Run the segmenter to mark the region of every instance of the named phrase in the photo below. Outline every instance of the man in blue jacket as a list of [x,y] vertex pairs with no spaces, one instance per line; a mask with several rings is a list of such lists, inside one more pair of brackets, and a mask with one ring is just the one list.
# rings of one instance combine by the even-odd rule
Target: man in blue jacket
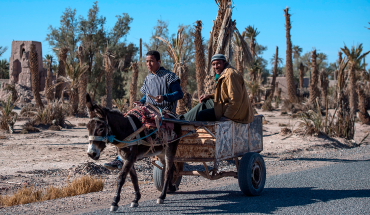
[[[149,73],[146,77],[140,91],[144,96],[135,104],[142,104],[149,103],[164,110],[168,110],[176,114],[176,108],[178,100],[183,98],[183,93],[180,84],[180,80],[176,74],[160,66],[161,61],[160,58],[160,53],[157,51],[149,51],[146,55],[146,65],[149,71]],[[122,169],[122,161],[119,155],[116,159],[109,163],[105,163],[104,166],[109,169]]]

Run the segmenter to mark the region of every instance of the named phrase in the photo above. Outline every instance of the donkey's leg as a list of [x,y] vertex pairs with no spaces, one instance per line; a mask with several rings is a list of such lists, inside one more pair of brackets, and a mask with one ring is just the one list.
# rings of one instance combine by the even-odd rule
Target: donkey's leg
[[158,201],[157,199],[157,204],[163,204],[164,200],[166,197],[167,189],[172,181],[173,173],[174,167],[173,169],[174,162],[174,158],[176,151],[178,143],[176,141],[175,143],[169,144],[168,147],[165,148],[165,179],[164,184],[161,195],[160,195]]
[[116,194],[113,200],[110,211],[116,211],[118,208],[118,202],[120,201],[120,197],[121,191],[128,173],[129,173],[132,168],[134,163],[134,159],[129,159],[131,160],[124,160],[124,163],[121,171],[118,177],[117,183],[117,187]]
[[140,200],[141,196],[139,186],[138,179],[136,171],[133,166],[130,171],[130,174],[131,180],[133,184],[135,192],[135,198],[131,204],[130,208],[131,207],[138,207],[138,201]]

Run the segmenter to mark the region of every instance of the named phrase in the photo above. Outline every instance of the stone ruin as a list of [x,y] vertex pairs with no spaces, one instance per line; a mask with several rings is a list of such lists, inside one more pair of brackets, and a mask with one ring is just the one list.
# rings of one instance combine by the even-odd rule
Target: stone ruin
[[29,62],[29,58],[30,44],[34,44],[36,48],[38,54],[39,74],[40,91],[43,91],[45,86],[45,81],[47,73],[43,67],[42,46],[41,42],[33,41],[13,41],[11,48],[11,56],[9,62],[9,84],[18,84],[22,86],[30,89],[32,88],[31,79],[31,75]]
[[[11,94],[10,90],[4,90],[8,84],[14,85],[16,90],[19,97],[19,101],[18,106],[21,107],[30,102],[34,102],[33,94],[32,93],[31,74],[29,62],[29,57],[30,45],[33,44],[35,45],[38,55],[39,77],[40,89],[40,93],[42,100],[44,97],[43,93],[45,86],[45,82],[47,74],[47,69],[43,67],[42,46],[41,42],[31,41],[13,41],[11,48],[11,56],[9,62],[9,79],[0,79],[0,100],[6,101]],[[55,81],[55,76],[51,78]]]

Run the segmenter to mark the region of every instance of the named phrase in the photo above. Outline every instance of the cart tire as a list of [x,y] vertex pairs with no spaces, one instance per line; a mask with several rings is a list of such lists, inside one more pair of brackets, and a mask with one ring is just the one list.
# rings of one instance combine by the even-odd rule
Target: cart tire
[[264,161],[261,155],[257,153],[250,152],[244,155],[239,163],[238,174],[238,180],[239,186],[241,190],[245,195],[252,196],[257,196],[261,194],[264,188],[266,179],[266,170]]
[[[162,192],[162,191],[164,184],[164,175],[165,173],[164,169],[164,165],[158,160],[154,162],[159,166],[162,167],[163,170],[159,169],[158,167],[154,166],[153,176],[154,184],[156,188],[158,191]],[[175,184],[177,188],[178,188],[181,182],[182,176],[179,176]]]

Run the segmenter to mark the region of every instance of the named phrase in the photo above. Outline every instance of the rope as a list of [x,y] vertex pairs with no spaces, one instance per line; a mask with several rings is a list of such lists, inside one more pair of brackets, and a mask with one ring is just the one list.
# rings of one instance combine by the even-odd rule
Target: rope
[[[153,132],[149,134],[144,137],[130,141],[123,141],[116,139],[114,135],[107,136],[107,140],[112,143],[114,142],[112,141],[116,141],[120,143],[126,143],[126,144],[135,142],[141,140],[142,140],[150,136],[159,130],[158,129],[157,127]],[[163,118],[163,117],[161,109],[158,107],[159,110],[161,115],[161,121],[159,127],[159,129],[162,124]]]

